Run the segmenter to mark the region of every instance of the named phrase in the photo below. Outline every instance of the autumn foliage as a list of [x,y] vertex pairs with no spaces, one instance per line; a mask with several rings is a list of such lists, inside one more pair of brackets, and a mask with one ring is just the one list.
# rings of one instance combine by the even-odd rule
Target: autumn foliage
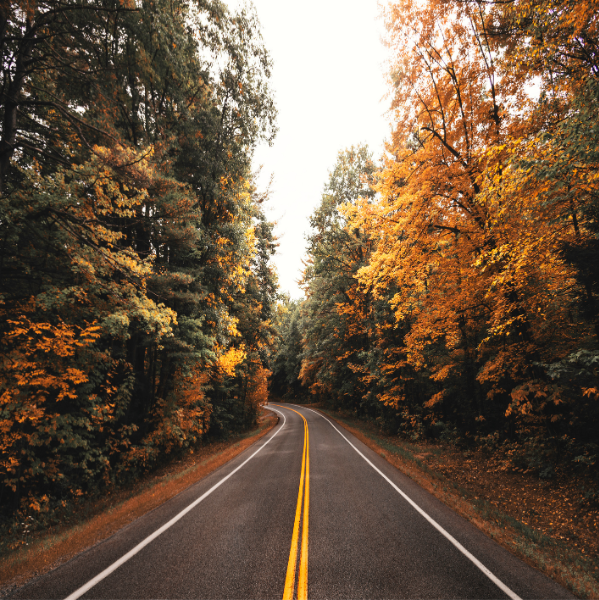
[[276,245],[254,183],[250,164],[256,143],[273,139],[275,113],[268,85],[271,60],[262,45],[257,17],[250,9],[232,13],[220,1],[74,1],[5,2],[0,10],[1,91],[0,174],[0,516],[7,524],[15,514],[41,516],[82,496],[93,495],[135,477],[170,454],[200,443],[207,436],[223,436],[251,425],[266,395],[269,355],[275,338],[270,323],[277,279],[269,262]]
[[307,297],[300,310],[304,334],[300,349],[302,393],[377,419],[387,430],[413,436],[446,437],[489,447],[509,449],[516,463],[548,477],[564,460],[578,466],[597,466],[599,411],[599,260],[597,118],[599,107],[598,3],[533,0],[493,2],[442,0],[391,2],[384,12],[390,56],[389,79],[393,128],[385,156],[375,165],[366,148],[352,148],[340,154],[313,219],[305,278]]

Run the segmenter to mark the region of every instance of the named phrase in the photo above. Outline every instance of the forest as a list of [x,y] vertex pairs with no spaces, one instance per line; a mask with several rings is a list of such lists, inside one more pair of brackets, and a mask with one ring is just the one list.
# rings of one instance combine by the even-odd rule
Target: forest
[[599,125],[599,5],[596,1],[536,0],[397,0],[383,10],[390,60],[388,77],[392,133],[380,160],[363,144],[340,151],[312,217],[303,282],[306,300],[282,300],[278,325],[282,341],[273,362],[272,391],[280,396],[314,402],[376,422],[385,432],[415,440],[442,440],[464,446],[503,452],[514,468],[527,469],[546,479],[554,476],[557,467],[585,471],[596,483],[586,496],[599,500]]
[[270,85],[272,63],[251,4],[234,12],[219,0],[13,0],[0,6],[0,529],[33,514],[40,521],[137,478],[176,455],[251,427],[268,395],[345,411],[377,423],[385,432],[415,440],[428,439],[505,452],[512,464],[551,479],[557,467],[586,471],[597,482],[589,497],[599,501],[599,2],[593,0],[396,0],[381,9],[387,32],[390,135],[381,158],[362,143],[340,151],[310,222],[301,301],[280,293],[272,260],[278,245],[252,163],[255,147],[275,139],[277,113]]
[[81,498],[92,497],[135,478],[169,456],[196,446],[211,436],[221,438],[252,425],[267,392],[268,362],[276,337],[271,322],[276,300],[276,274],[270,262],[277,245],[263,206],[267,193],[257,192],[251,161],[256,144],[271,142],[276,132],[276,110],[269,86],[271,59],[263,44],[257,17],[251,7],[233,13],[219,0],[20,0],[4,3],[0,9],[1,94],[0,187],[0,518],[4,524],[30,516],[60,515]]

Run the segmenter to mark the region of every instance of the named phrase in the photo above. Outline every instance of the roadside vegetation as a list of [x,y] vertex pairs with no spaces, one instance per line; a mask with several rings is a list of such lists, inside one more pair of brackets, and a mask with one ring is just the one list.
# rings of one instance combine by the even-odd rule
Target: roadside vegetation
[[246,430],[255,424],[259,405],[266,400],[269,355],[275,340],[270,322],[276,294],[276,276],[270,262],[276,243],[250,168],[255,144],[273,140],[276,113],[269,87],[271,60],[262,43],[258,20],[251,7],[233,13],[219,0],[41,0],[32,2],[15,0],[0,7],[0,418],[0,536],[4,541],[25,525],[30,530],[52,526],[84,498],[96,498],[205,443]]
[[[493,501],[502,497],[501,486],[512,479],[530,491],[542,528],[528,527],[538,516],[513,512],[523,501],[513,484],[501,510],[529,542],[538,535],[562,549],[584,543],[587,557],[597,553],[599,497],[599,142],[599,3],[592,1],[517,0],[513,2],[439,0],[397,0],[384,9],[388,43],[392,133],[383,158],[374,157],[365,145],[340,151],[312,216],[303,281],[305,300],[279,302],[277,327],[282,341],[273,362],[272,391],[278,396],[310,403],[376,425],[379,434],[405,450],[411,444],[437,448],[427,461],[409,460],[420,469],[443,473],[462,452],[481,457],[487,484],[473,504],[476,514],[494,514]],[[569,584],[578,594],[597,595],[596,563],[578,555],[592,583]],[[444,485],[467,485],[458,469],[453,470]],[[473,466],[456,459],[461,469]]]
[[60,520],[43,529],[34,527],[32,516],[27,527],[3,533],[0,548],[0,597],[4,597],[33,577],[37,577],[67,561],[75,555],[107,538],[132,521],[157,507],[228,462],[270,431],[279,420],[271,411],[260,409],[256,427],[245,433],[234,435],[225,441],[214,441],[196,448],[158,468],[128,485],[107,490],[101,498],[81,498],[69,512],[62,514]]
[[385,157],[377,161],[363,144],[340,152],[311,221],[304,278],[305,301],[280,301],[276,325],[282,341],[272,363],[272,390],[275,395],[311,400],[376,421],[385,432],[413,440],[439,439],[505,456],[512,469],[536,473],[541,480],[552,480],[561,468],[586,476],[585,502],[599,502],[599,176],[597,115],[599,111],[599,4],[523,0],[504,3],[444,0],[398,1],[384,11],[391,54],[390,77],[394,129]]

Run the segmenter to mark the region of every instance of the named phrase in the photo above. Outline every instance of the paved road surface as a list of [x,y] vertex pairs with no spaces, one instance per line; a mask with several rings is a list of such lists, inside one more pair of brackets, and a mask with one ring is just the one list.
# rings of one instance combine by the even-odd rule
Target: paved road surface
[[[273,598],[294,597],[329,598],[573,598],[567,591],[508,553],[341,428],[314,411],[294,405],[270,405],[280,416],[279,424],[255,445],[176,497],[59,568],[16,591],[13,598]],[[292,546],[297,558],[290,560]]]

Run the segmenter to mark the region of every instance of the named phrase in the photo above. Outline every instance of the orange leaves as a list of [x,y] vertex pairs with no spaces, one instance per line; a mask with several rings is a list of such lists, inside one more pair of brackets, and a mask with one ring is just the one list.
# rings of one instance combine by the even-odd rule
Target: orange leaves
[[[38,476],[38,470],[32,466],[24,471],[34,448],[56,443],[69,442],[65,434],[58,433],[65,427],[65,421],[60,418],[61,405],[78,397],[80,387],[89,381],[90,365],[83,367],[74,359],[78,354],[86,351],[96,342],[100,335],[99,327],[94,324],[81,328],[66,323],[57,318],[52,322],[37,320],[33,301],[17,312],[18,317],[5,320],[6,325],[1,342],[0,363],[0,434],[0,473],[14,492],[18,481],[25,482]],[[47,465],[45,470],[47,474],[53,473],[53,466]],[[40,510],[38,503],[32,509]],[[6,312],[1,311],[6,319]]]
[[263,367],[261,364],[257,363],[248,375],[249,380],[247,386],[246,400],[251,406],[256,408],[268,401],[268,380],[271,374],[271,371]]
[[[78,349],[84,348],[94,343],[100,337],[99,326],[91,325],[84,329],[79,329],[59,321],[57,325],[45,322],[33,322],[25,314],[18,320],[6,320],[10,327],[4,339],[4,349],[1,367],[2,403],[9,403],[23,393],[42,402],[51,394],[55,396],[56,401],[76,397],[75,387],[87,381],[87,374],[83,370],[70,366],[63,360],[72,357]],[[34,402],[26,413],[14,416],[18,419],[39,420],[41,412],[36,411]],[[59,364],[65,366],[56,369]]]
[[430,408],[443,401],[443,399],[445,392],[444,390],[441,391],[433,395],[429,400],[424,403],[424,407],[426,408]]
[[212,409],[210,402],[206,398],[205,389],[210,379],[209,371],[202,371],[197,364],[186,376],[179,369],[175,378],[176,384],[173,393],[165,399],[158,399],[152,415],[154,426],[151,432],[142,441],[141,447],[132,447],[128,452],[128,461],[133,465],[140,463],[147,467],[163,452],[167,453],[196,444],[208,431]]
[[[575,232],[576,217],[569,218],[570,226],[556,225],[567,213],[567,208],[550,201],[554,182],[535,177],[536,165],[552,156],[554,144],[523,133],[522,113],[510,115],[507,107],[518,104],[523,95],[522,82],[502,71],[497,59],[496,40],[487,36],[491,7],[465,3],[401,0],[386,9],[388,42],[394,53],[391,70],[395,115],[394,132],[389,154],[373,185],[379,196],[373,201],[358,201],[341,208],[350,228],[358,229],[373,242],[374,249],[357,275],[360,289],[372,290],[375,298],[387,301],[394,310],[397,326],[410,328],[404,339],[407,362],[418,370],[428,369],[430,379],[444,385],[468,372],[471,382],[485,385],[488,399],[505,393],[502,383],[506,377],[516,383],[530,376],[532,358],[556,332],[544,327],[547,318],[564,332],[575,329],[566,320],[577,293],[574,269],[564,261],[563,250]],[[544,356],[554,358],[571,347],[565,339],[563,347],[553,346]],[[518,391],[513,402],[524,408],[526,404]],[[441,396],[434,394],[425,406],[432,407]]]
[[512,415],[512,412],[517,411],[521,415],[526,415],[531,413],[532,409],[532,404],[529,400],[529,391],[525,388],[515,388],[511,393],[512,402],[505,412],[506,416]]
[[59,321],[58,325],[41,322],[33,322],[23,314],[18,321],[7,319],[7,323],[12,326],[8,332],[6,338],[9,343],[15,343],[21,346],[25,355],[31,355],[36,352],[52,353],[61,357],[72,356],[77,348],[82,348],[96,341],[100,336],[100,327],[92,325],[78,331],[71,326]]
[[[453,364],[449,364],[433,370],[431,377],[431,379],[435,381],[442,381],[448,378],[452,370],[456,366]],[[436,403],[437,399],[429,405],[431,406]],[[442,393],[440,397],[442,399]]]
[[[594,77],[574,97],[565,77],[550,91],[547,80],[539,102],[530,91],[530,77],[513,60],[540,44],[547,44],[535,61],[535,69],[561,54],[564,73],[584,58],[566,54],[572,29],[592,31],[597,25],[575,26],[568,16],[578,12],[572,4],[541,2],[496,3],[399,0],[386,8],[387,40],[392,52],[390,77],[394,132],[379,170],[368,179],[372,193],[348,194],[342,184],[327,190],[311,221],[313,227],[305,278],[308,289],[300,380],[315,392],[323,390],[341,404],[368,415],[381,414],[386,426],[418,435],[437,420],[441,425],[431,435],[457,430],[467,437],[490,431],[516,431],[523,436],[581,428],[591,440],[593,428],[582,424],[582,413],[593,413],[596,424],[597,372],[595,358],[599,316],[597,296],[597,191],[598,173],[596,116],[599,88]],[[596,3],[583,2],[580,19],[596,13]],[[513,29],[520,7],[530,18]],[[583,42],[594,49],[597,40],[591,36]],[[556,21],[568,31],[551,31]],[[343,189],[344,203],[337,202],[338,191]],[[518,38],[519,26],[529,29]]]

